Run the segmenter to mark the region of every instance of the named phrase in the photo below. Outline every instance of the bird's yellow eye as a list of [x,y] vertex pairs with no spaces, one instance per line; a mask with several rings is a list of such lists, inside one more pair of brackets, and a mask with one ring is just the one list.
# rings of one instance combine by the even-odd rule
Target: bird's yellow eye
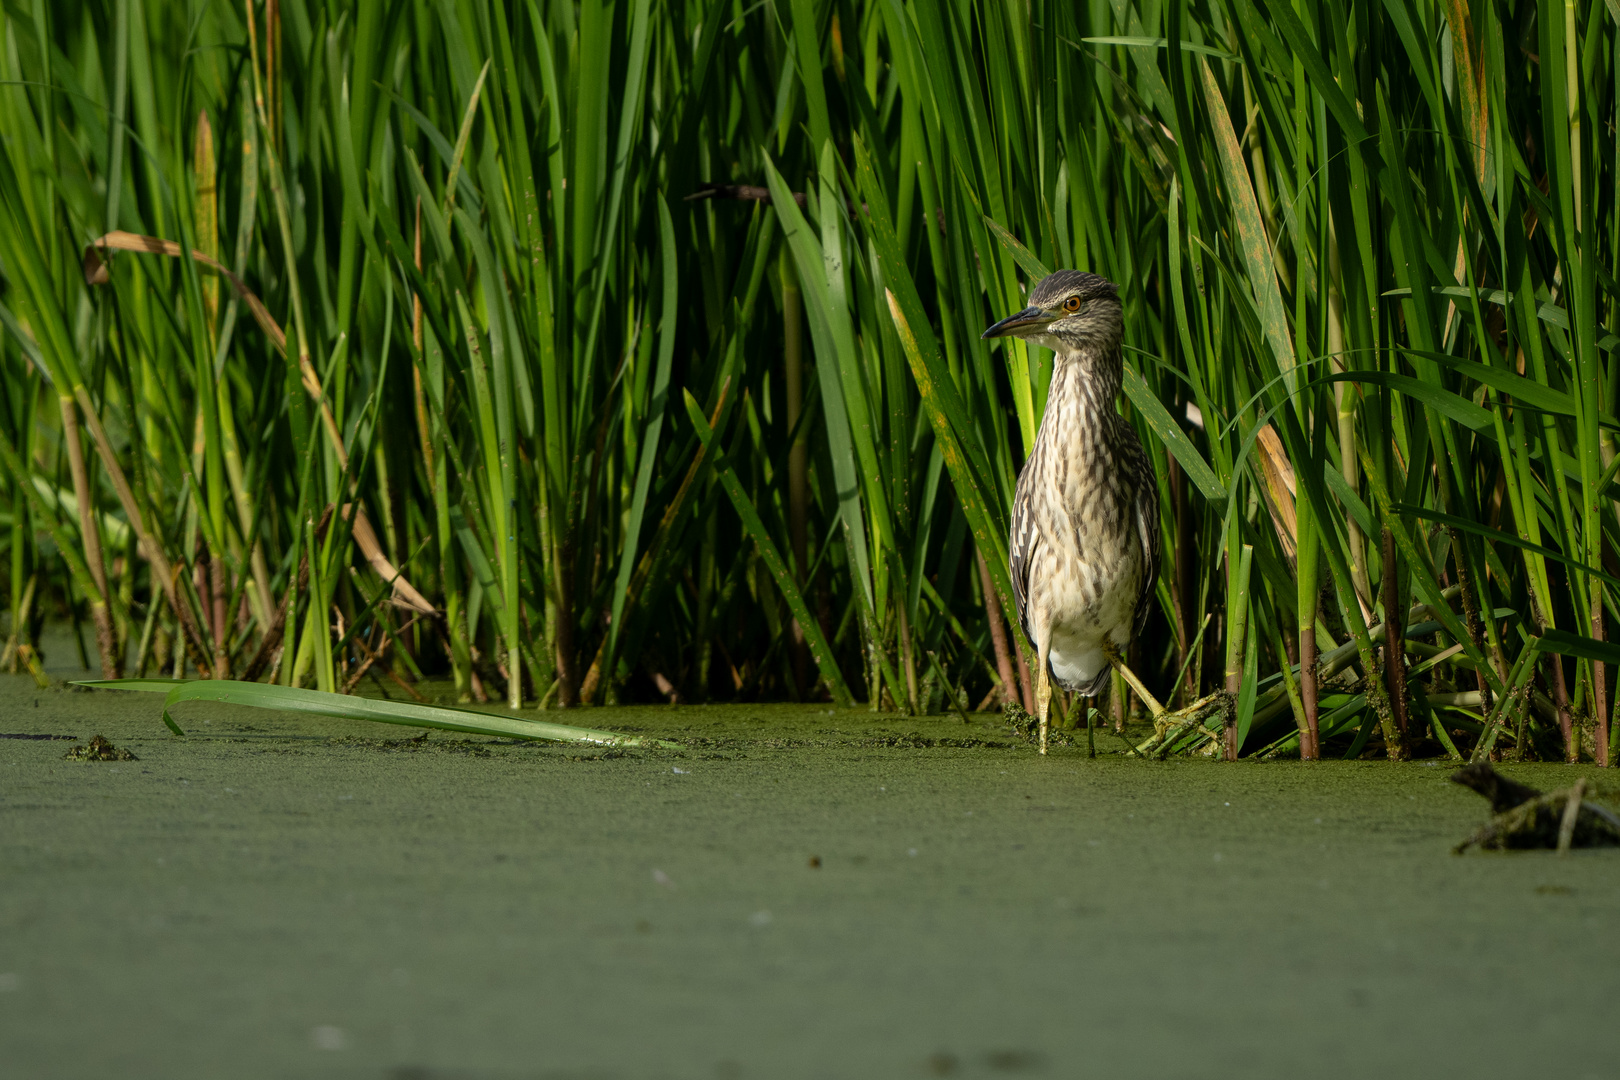
[[1066,311],[1072,314],[1080,311],[1083,307],[1083,303],[1079,296],[1071,296],[1065,301],[1063,306]]

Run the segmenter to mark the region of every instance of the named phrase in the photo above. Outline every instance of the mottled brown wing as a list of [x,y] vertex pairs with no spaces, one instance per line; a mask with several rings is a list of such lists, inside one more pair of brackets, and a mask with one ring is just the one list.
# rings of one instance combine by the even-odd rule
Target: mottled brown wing
[[1034,640],[1027,617],[1029,589],[1028,578],[1039,536],[1031,501],[1025,489],[1025,479],[1031,473],[1027,462],[1024,471],[1020,476],[1015,495],[1009,538],[1009,562],[1011,581],[1019,621],[1030,641]]
[[1146,562],[1133,617],[1132,636],[1139,636],[1147,619],[1155,589],[1160,560],[1160,525],[1157,481],[1150,461],[1133,429],[1126,427],[1124,443],[1128,448],[1126,466],[1136,484],[1135,516]]

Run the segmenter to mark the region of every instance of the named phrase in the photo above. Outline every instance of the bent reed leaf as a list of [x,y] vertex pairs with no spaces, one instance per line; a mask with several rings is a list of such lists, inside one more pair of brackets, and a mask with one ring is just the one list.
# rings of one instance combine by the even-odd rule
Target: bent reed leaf
[[164,721],[177,734],[185,734],[169,715],[172,707],[186,702],[211,701],[313,715],[435,729],[503,738],[580,743],[613,747],[681,749],[680,744],[669,741],[440,706],[394,701],[383,701],[293,687],[220,680],[113,679],[76,681],[75,686],[165,694]]

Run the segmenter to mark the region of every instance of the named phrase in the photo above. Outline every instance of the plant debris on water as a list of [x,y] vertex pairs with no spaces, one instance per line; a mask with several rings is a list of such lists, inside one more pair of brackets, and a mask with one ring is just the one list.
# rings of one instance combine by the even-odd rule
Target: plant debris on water
[[1474,763],[1455,773],[1450,779],[1479,793],[1490,801],[1495,816],[1454,848],[1458,854],[1473,846],[1491,850],[1543,848],[1564,851],[1574,848],[1620,846],[1620,815],[1590,800],[1597,797],[1613,803],[1620,795],[1620,787],[1591,785],[1585,778],[1577,779],[1570,788],[1545,793],[1502,776],[1486,763]]
[[117,747],[104,737],[98,734],[92,737],[87,744],[73,747],[63,755],[65,759],[83,761],[134,761],[139,759],[129,750]]

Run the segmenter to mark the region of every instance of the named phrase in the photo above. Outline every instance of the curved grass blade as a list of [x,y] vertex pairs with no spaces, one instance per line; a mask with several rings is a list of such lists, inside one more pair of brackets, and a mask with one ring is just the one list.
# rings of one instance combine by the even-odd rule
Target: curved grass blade
[[[770,158],[762,159],[778,220],[798,271],[807,322],[818,359],[826,358],[815,366],[822,390],[823,413],[841,514],[846,521],[849,537],[848,549],[865,606],[875,608],[864,499],[882,498],[882,486],[859,482],[858,469],[870,477],[881,476],[864,408],[865,398],[859,379],[860,362],[847,308],[835,308],[827,282],[826,249],[801,212]],[[887,509],[873,508],[872,521],[887,521]]]
[[[957,489],[957,495],[979,550],[983,552],[1004,610],[1013,610],[1013,597],[1006,550],[1007,522],[1005,509],[996,495],[990,461],[977,437],[977,429],[926,316],[891,223],[884,196],[863,142],[855,140],[856,176],[868,210],[869,235],[888,284],[885,295],[893,322],[924,408],[933,427],[939,451]],[[1023,633],[1015,621],[1015,633]]]
[[636,469],[636,478],[622,545],[620,563],[613,590],[607,658],[610,672],[617,652],[625,607],[636,562],[643,520],[659,449],[667,402],[675,340],[679,294],[676,240],[671,216],[663,197],[657,197],[660,227],[663,297],[652,395],[647,406],[647,421]]
[[1295,391],[1296,381],[1291,372],[1295,365],[1295,356],[1274,267],[1272,249],[1262,221],[1252,182],[1230,119],[1227,104],[1207,62],[1200,60],[1199,67],[1214,139],[1231,201],[1237,241],[1243,255],[1265,339],[1270,346],[1291,393]]
[[1576,405],[1570,394],[1558,391],[1519,374],[1484,363],[1465,359],[1438,352],[1402,349],[1402,353],[1427,359],[1452,369],[1465,377],[1486,385],[1500,392],[1512,395],[1516,402],[1550,413],[1574,417]]
[[1123,391],[1132,404],[1142,415],[1143,419],[1207,500],[1223,504],[1229,494],[1214,471],[1137,370],[1127,365],[1124,369]]
[[1325,376],[1312,382],[1311,386],[1336,382],[1368,383],[1396,391],[1422,403],[1448,419],[1477,432],[1491,431],[1492,420],[1490,410],[1474,404],[1470,399],[1437,386],[1407,376],[1381,371],[1350,371]]
[[292,687],[224,680],[115,679],[78,681],[73,685],[165,694],[163,721],[177,734],[185,735],[169,714],[174,705],[192,701],[215,701],[337,718],[361,720],[507,738],[584,743],[603,746],[681,749],[679,743],[454,708],[393,701],[381,701]]
[[[110,281],[110,274],[97,249],[158,254],[174,257],[180,256],[183,250],[180,244],[157,237],[141,235],[115,230],[92,241],[84,250],[83,271],[86,283],[90,285],[102,285]],[[263,303],[238,275],[206,253],[192,249],[191,258],[229,281],[238,298],[247,304],[255,319],[280,354],[285,354],[286,344],[285,334]]]
[[761,518],[731,468],[726,454],[714,442],[714,435],[690,391],[683,391],[686,409],[703,445],[713,456],[713,468],[778,587],[804,634],[806,642],[836,704],[847,708],[853,704],[853,699],[817,621],[812,616],[803,597]]
[[[1079,39],[1082,43],[1140,48],[1164,49],[1169,47],[1168,39],[1161,37],[1129,36],[1090,36]],[[1229,63],[1242,64],[1244,60],[1238,55],[1205,45],[1201,45],[1186,41],[1178,41],[1177,45],[1181,51],[1206,55]]]
[[1291,6],[1271,0],[1265,0],[1266,8],[1276,22],[1276,29],[1287,43],[1294,57],[1301,63],[1304,73],[1322,99],[1322,103],[1344,129],[1347,141],[1368,157],[1370,165],[1378,163],[1376,146],[1358,147],[1372,138],[1363,124],[1358,110],[1347,95]]
[[981,215],[985,224],[1001,245],[1008,250],[1018,264],[1030,277],[1033,283],[1047,276],[1052,272],[1034,254],[1004,227],[988,215]]
[[1532,640],[1531,647],[1534,651],[1553,653],[1594,661],[1599,661],[1620,665],[1620,644],[1590,638],[1552,627],[1546,627],[1541,634]]
[[1393,506],[1398,513],[1429,520],[1478,535],[1490,541],[1503,543],[1545,558],[1553,560],[1619,588],[1620,579],[1577,559],[1568,557],[1553,549],[1474,521],[1411,504],[1397,503]]

